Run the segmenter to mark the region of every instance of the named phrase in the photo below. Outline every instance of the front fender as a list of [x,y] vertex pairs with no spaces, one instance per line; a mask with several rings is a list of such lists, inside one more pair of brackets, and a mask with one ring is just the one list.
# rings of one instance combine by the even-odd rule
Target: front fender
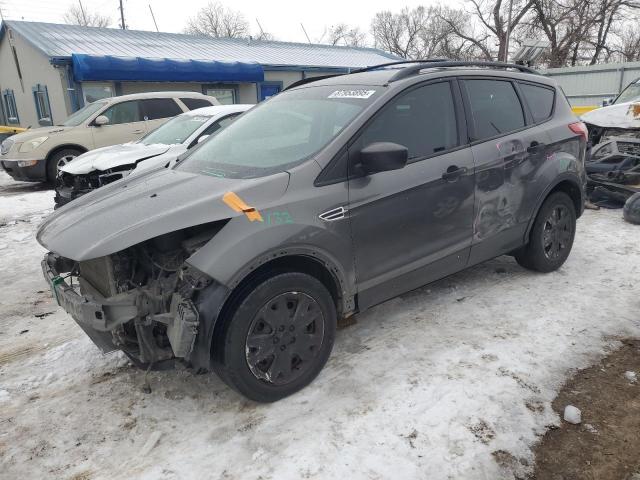
[[[187,260],[189,264],[208,275],[231,290],[238,286],[243,279],[258,267],[278,258],[296,255],[308,256],[316,259],[330,271],[339,285],[343,298],[353,297],[355,286],[351,238],[347,231],[348,225],[344,219],[339,226],[334,222],[326,226],[322,224],[302,224],[298,223],[268,224],[264,222],[250,222],[244,217],[235,217],[219,233]],[[270,211],[261,212],[264,218],[269,218]]]

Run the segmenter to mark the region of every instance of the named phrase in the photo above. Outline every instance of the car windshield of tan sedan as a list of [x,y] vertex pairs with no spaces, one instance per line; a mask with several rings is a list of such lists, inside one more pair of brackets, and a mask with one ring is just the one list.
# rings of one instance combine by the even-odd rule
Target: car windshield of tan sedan
[[90,117],[95,113],[105,106],[108,102],[101,102],[97,101],[89,104],[84,107],[71,115],[60,125],[74,127],[79,125],[86,121]]

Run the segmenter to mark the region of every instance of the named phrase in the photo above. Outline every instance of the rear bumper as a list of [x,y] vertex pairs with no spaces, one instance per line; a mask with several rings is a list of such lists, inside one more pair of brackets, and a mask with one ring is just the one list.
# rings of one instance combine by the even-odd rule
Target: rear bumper
[[[27,160],[23,159],[18,160],[8,159],[1,159],[0,162],[4,170],[14,179],[18,181],[29,181],[34,182],[47,180],[46,161],[38,159]],[[31,166],[19,166],[19,162],[25,162],[28,161],[35,161],[35,164]]]
[[136,318],[139,314],[136,302],[136,295],[124,295],[120,297],[103,298],[97,292],[93,292],[89,295],[81,295],[58,274],[60,270],[68,271],[68,268],[61,268],[61,263],[66,261],[55,254],[47,253],[41,263],[43,274],[50,286],[53,295],[57,302],[78,324],[99,348],[105,353],[120,348],[114,344],[111,332],[116,326]]

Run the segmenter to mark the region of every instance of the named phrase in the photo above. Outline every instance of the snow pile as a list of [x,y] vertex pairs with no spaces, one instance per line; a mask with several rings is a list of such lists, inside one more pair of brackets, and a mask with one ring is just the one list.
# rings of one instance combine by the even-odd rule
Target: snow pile
[[581,410],[576,407],[571,405],[567,405],[564,410],[563,419],[567,422],[576,425],[581,423]]
[[636,372],[631,371],[627,371],[624,373],[624,377],[631,383],[636,383],[637,381],[637,376]]

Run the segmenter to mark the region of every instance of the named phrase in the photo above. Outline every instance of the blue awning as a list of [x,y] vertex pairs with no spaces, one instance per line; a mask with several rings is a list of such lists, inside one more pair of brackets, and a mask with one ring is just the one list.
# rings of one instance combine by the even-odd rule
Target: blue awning
[[73,75],[76,81],[135,81],[168,82],[264,82],[264,72],[262,67],[259,63],[236,62],[222,62],[210,60],[186,60],[163,58],[104,56],[81,54],[72,54]]

